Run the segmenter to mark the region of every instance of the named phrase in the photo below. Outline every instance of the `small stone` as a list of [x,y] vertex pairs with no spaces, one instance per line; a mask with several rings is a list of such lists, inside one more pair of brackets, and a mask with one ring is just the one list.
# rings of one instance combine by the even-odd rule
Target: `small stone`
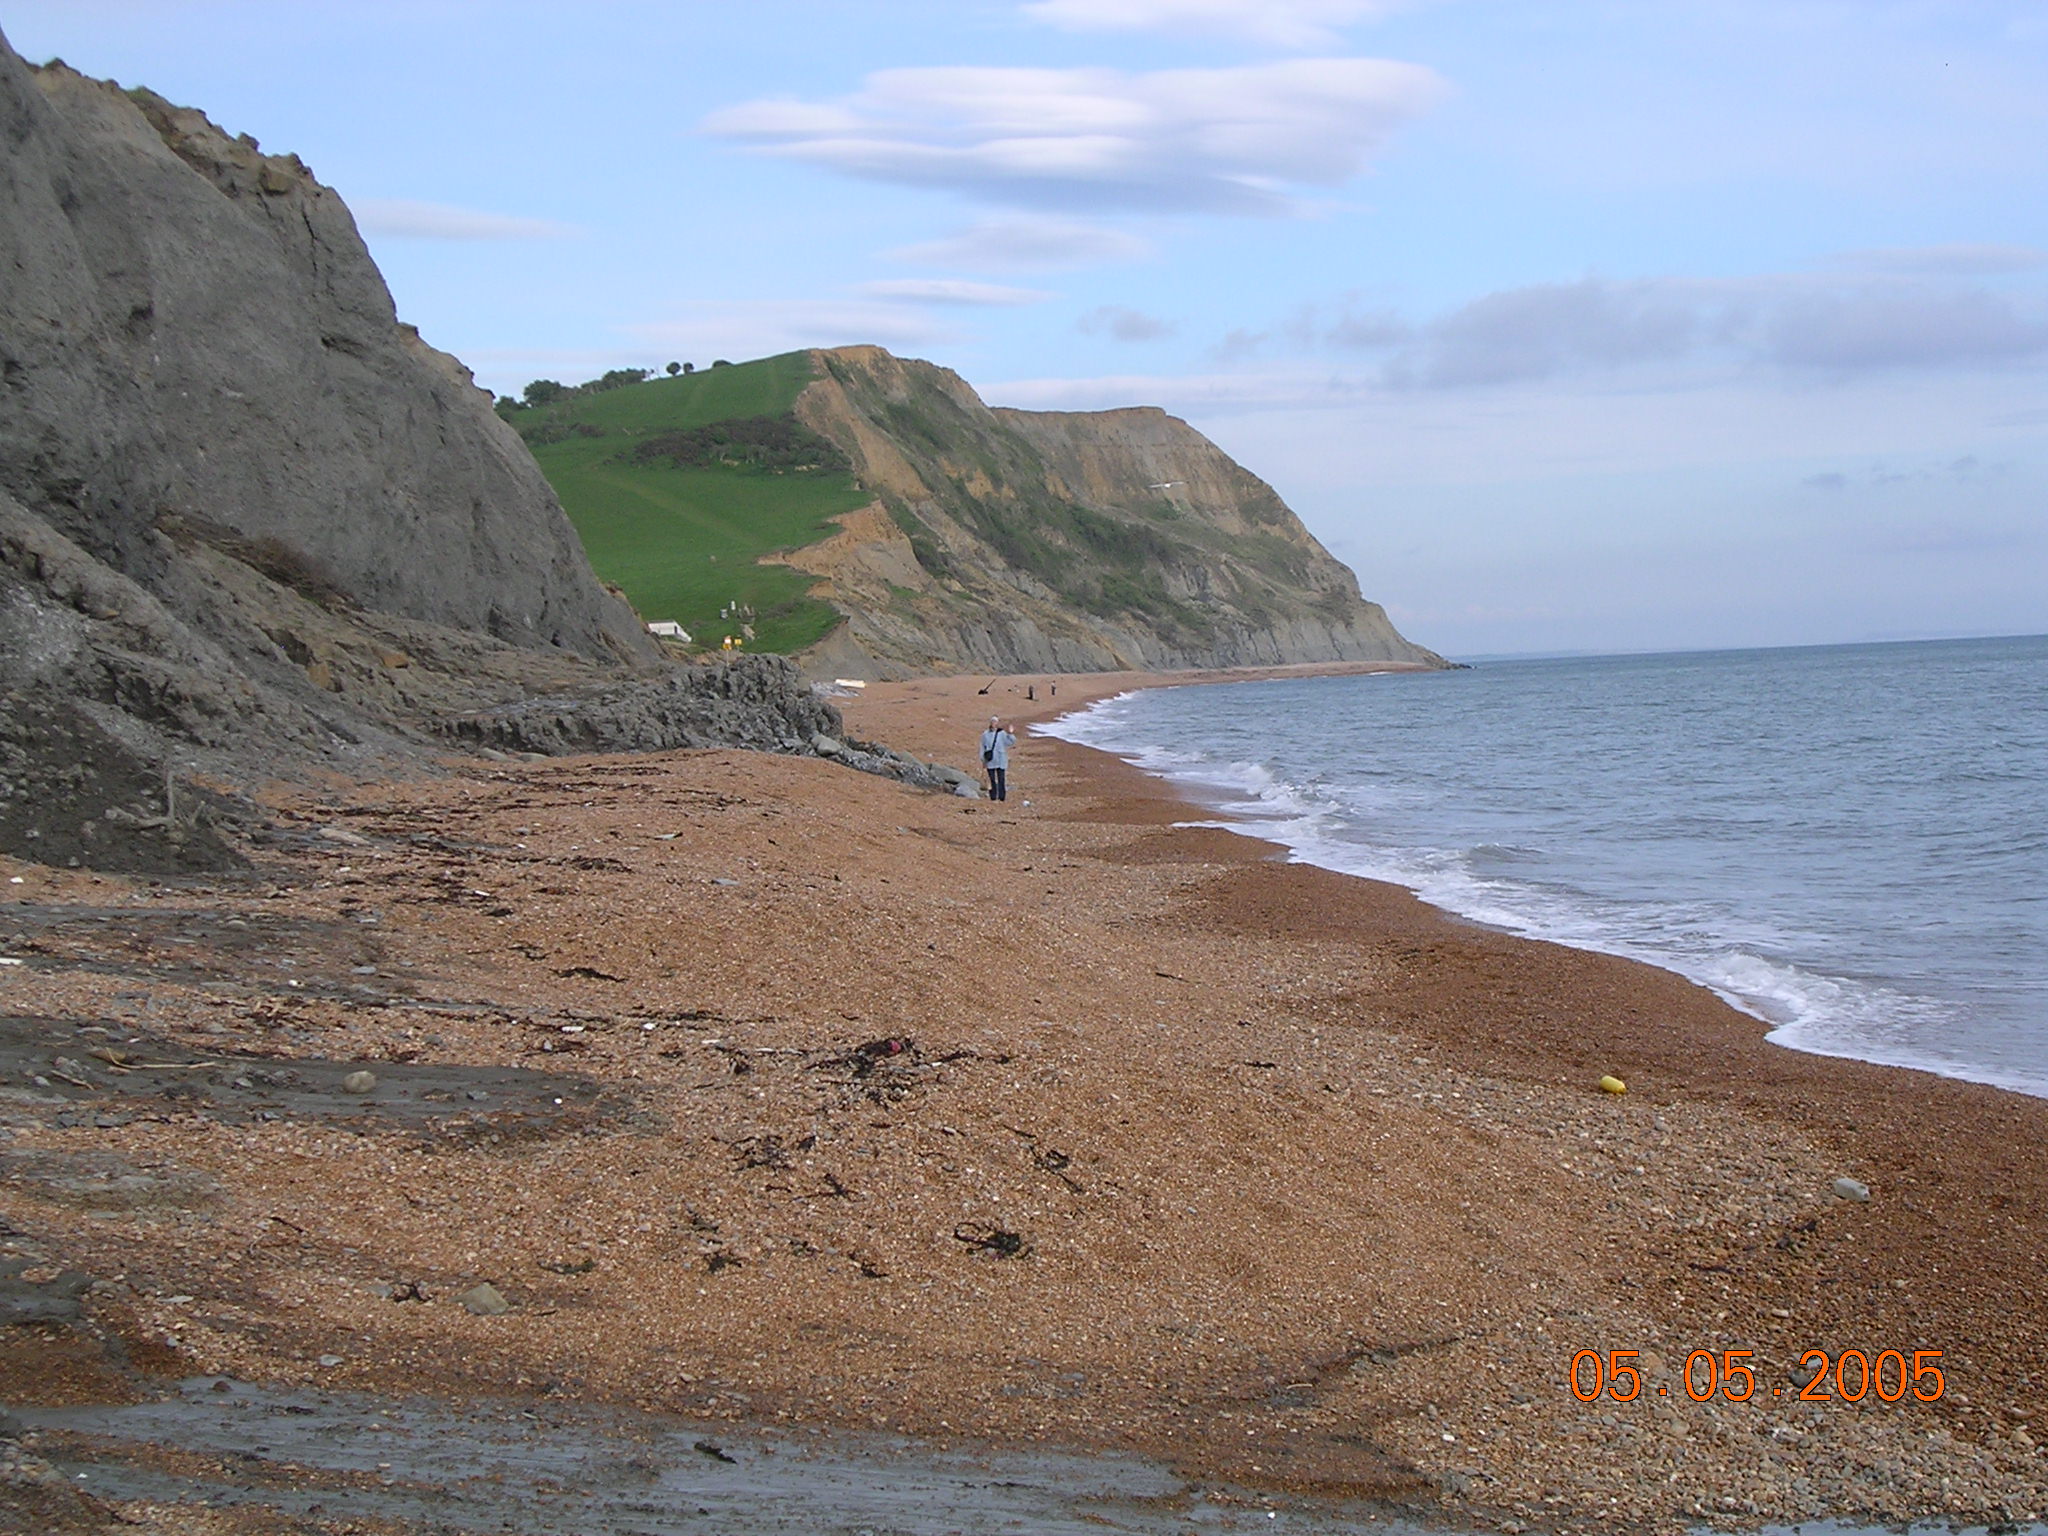
[[358,1069],[342,1079],[341,1088],[349,1094],[367,1095],[376,1088],[378,1080],[373,1072]]
[[1838,1198],[1853,1202],[1867,1202],[1870,1198],[1870,1192],[1867,1186],[1859,1181],[1848,1177],[1839,1177],[1832,1183],[1832,1191]]
[[509,1313],[512,1309],[506,1298],[490,1282],[484,1282],[454,1297],[455,1301],[471,1314],[482,1316],[497,1316]]
[[327,1354],[318,1357],[318,1364],[324,1368],[332,1368],[338,1366],[342,1363],[342,1356]]
[[833,758],[845,755],[847,749],[841,741],[823,733],[815,733],[811,739],[811,747],[819,756]]

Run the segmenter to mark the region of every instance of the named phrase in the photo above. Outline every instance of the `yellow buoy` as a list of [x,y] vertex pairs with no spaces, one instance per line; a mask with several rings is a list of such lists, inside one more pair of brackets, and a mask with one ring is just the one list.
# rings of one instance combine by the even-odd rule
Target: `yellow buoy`
[[1610,1074],[1599,1078],[1598,1086],[1601,1091],[1611,1094],[1620,1095],[1627,1091],[1625,1083],[1620,1079]]

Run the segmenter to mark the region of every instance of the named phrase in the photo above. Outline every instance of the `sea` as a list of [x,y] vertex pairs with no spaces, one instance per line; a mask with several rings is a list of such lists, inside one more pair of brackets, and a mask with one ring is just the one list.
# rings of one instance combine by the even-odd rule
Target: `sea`
[[1114,753],[1176,784],[1221,825],[1284,845],[1293,859],[1405,886],[1441,909],[1494,928],[1648,962],[1690,977],[1771,1026],[1768,1038],[1791,1049],[1898,1065],[2048,1097],[2048,636],[1498,661],[1458,670],[1164,687],[1125,693],[1034,729]]

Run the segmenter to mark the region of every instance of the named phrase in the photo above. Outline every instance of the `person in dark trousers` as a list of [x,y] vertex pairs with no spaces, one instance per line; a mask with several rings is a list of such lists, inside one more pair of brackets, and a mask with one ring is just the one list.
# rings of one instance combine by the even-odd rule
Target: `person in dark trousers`
[[987,779],[990,800],[999,802],[1006,801],[1006,780],[1009,750],[1015,745],[1016,738],[999,717],[991,716],[988,728],[981,735],[981,754]]

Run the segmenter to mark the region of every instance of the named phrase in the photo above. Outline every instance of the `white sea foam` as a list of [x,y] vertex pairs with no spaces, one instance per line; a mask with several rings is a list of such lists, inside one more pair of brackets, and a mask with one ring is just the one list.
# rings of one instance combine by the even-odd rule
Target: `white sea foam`
[[[1512,680],[1539,702],[1500,687],[1463,715],[1402,707],[1419,695],[1366,691],[1372,680],[1170,690],[1117,696],[1040,729],[1121,755],[1231,819],[1216,824],[1284,845],[1297,860],[1402,885],[1439,908],[1502,930],[1647,962],[1685,975],[1771,1026],[1770,1040],[1809,1052],[1883,1062],[2048,1095],[2048,977],[2042,966],[2042,841],[2024,816],[1995,815],[1972,798],[1928,798],[1929,754],[1956,750],[1923,723],[1944,716],[1923,697],[1898,697],[1901,676],[1925,689],[1925,669],[1864,678],[1847,663],[1788,705],[1751,676],[1716,677],[1714,659],[1673,658],[1665,676],[1608,674],[1530,669]],[[1694,738],[1669,725],[1721,710]],[[1532,735],[1516,739],[1515,706],[1536,717]],[[1943,932],[1925,912],[1959,907]],[[2039,769],[2016,792],[2039,794]],[[1839,694],[1846,722],[1827,716]],[[1906,854],[1883,855],[1891,834]],[[1874,920],[1897,930],[1857,931]]]

